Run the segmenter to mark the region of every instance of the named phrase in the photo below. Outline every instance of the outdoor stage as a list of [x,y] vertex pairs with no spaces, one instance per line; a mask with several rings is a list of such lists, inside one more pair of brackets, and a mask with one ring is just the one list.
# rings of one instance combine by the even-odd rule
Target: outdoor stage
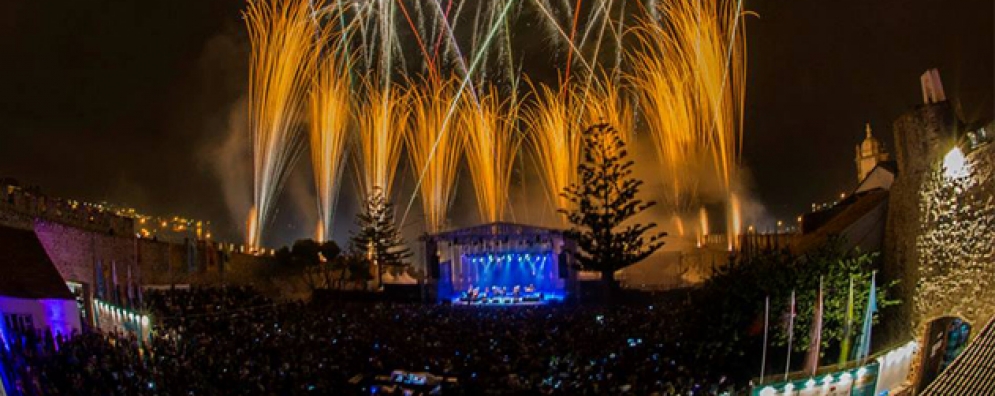
[[573,287],[576,274],[571,265],[573,247],[560,230],[506,223],[495,223],[441,233],[424,237],[428,268],[437,282],[437,299],[455,304],[479,306],[536,305],[565,299]]

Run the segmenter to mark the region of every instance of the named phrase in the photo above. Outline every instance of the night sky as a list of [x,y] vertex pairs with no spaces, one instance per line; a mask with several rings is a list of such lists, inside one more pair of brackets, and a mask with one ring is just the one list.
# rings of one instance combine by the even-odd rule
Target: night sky
[[[0,175],[19,179],[22,185],[38,185],[48,195],[127,204],[149,214],[179,214],[213,221],[222,238],[239,238],[232,208],[241,204],[226,200],[219,175],[242,179],[236,185],[248,186],[248,169],[241,174],[227,161],[233,141],[229,133],[245,121],[238,102],[246,90],[248,45],[240,13],[244,3],[239,0],[150,0],[134,2],[103,0],[4,0],[0,10]],[[920,101],[919,76],[926,68],[939,67],[947,95],[967,121],[991,120],[993,113],[994,6],[991,0],[835,0],[747,1],[745,7],[760,14],[747,20],[749,64],[743,161],[749,173],[752,193],[771,218],[792,219],[815,202],[829,201],[855,184],[854,146],[863,139],[864,122],[870,122],[877,136],[891,148],[891,121]],[[314,205],[310,202],[286,198],[285,204]]]

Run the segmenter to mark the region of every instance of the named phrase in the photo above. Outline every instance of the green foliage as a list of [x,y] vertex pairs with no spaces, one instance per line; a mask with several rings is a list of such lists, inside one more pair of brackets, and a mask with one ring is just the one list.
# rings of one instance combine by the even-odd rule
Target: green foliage
[[306,283],[312,288],[329,287],[333,281],[332,273],[340,259],[341,249],[334,241],[318,242],[310,239],[296,240],[291,248],[283,247],[274,254],[281,270],[302,274]]
[[[715,353],[728,353],[742,355],[750,347],[743,342],[754,342],[757,330],[762,331],[765,298],[770,296],[770,334],[773,346],[787,346],[791,291],[796,292],[796,314],[794,322],[793,351],[807,352],[820,276],[823,282],[824,298],[822,352],[837,354],[845,333],[845,319],[850,280],[853,279],[854,307],[851,328],[851,343],[858,339],[869,292],[869,283],[878,259],[878,253],[846,252],[840,238],[833,238],[820,248],[799,256],[786,251],[772,251],[733,261],[727,266],[723,267],[703,286],[700,304],[710,307],[717,315],[703,317],[704,337],[715,342],[711,346]],[[878,310],[900,303],[887,293],[897,282],[882,284],[879,277],[876,291]],[[878,319],[877,313],[874,317],[875,324]]]
[[368,282],[373,279],[371,272],[371,262],[366,256],[361,253],[354,251],[341,257],[341,264],[343,272],[347,271],[348,275],[344,275],[343,279],[354,283],[361,286],[365,289]]
[[583,133],[584,159],[578,168],[580,182],[567,187],[562,195],[575,205],[575,210],[559,209],[573,226],[566,234],[576,242],[579,249],[575,257],[582,268],[600,272],[604,280],[613,284],[615,271],[628,267],[646,258],[664,245],[662,238],[667,234],[662,232],[646,237],[646,233],[656,227],[655,223],[622,225],[634,216],[652,206],[655,202],[644,202],[636,197],[643,182],[632,176],[633,161],[628,160],[624,143],[616,130],[608,124],[597,124],[590,127]]
[[[405,243],[401,237],[394,223],[394,211],[393,206],[385,197],[381,189],[374,188],[361,211],[357,216],[356,223],[359,227],[359,232],[354,234],[351,239],[351,243],[353,251],[351,255],[370,262],[365,265],[377,264],[378,270],[378,278],[381,284],[383,275],[389,268],[396,268],[405,267],[409,265],[405,260],[412,255],[409,249],[405,247]],[[350,268],[350,273],[358,273]],[[357,262],[352,266],[359,266]]]

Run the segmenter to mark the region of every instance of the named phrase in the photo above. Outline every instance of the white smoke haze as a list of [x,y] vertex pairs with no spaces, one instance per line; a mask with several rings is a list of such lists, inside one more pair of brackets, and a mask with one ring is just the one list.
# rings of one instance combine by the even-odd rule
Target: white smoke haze
[[272,222],[267,227],[268,231],[263,240],[266,247],[278,247],[292,244],[296,240],[314,238],[318,219],[317,202],[310,162],[305,158],[301,158],[294,167],[289,177],[281,195],[278,199]]
[[245,219],[252,205],[252,156],[248,130],[247,99],[244,95],[232,105],[228,113],[226,127],[221,133],[222,139],[219,145],[207,145],[201,153],[201,160],[208,164],[217,179],[224,201],[229,213],[230,229],[224,230],[227,234],[243,236],[245,232]]

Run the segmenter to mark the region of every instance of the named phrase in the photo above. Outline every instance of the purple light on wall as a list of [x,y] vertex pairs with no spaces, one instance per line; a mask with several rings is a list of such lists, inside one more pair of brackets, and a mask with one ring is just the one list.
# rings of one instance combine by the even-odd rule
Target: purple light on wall
[[70,336],[74,328],[79,329],[79,315],[76,311],[76,305],[74,300],[50,299],[38,300],[44,308],[45,317],[53,337],[61,334],[65,337]]

